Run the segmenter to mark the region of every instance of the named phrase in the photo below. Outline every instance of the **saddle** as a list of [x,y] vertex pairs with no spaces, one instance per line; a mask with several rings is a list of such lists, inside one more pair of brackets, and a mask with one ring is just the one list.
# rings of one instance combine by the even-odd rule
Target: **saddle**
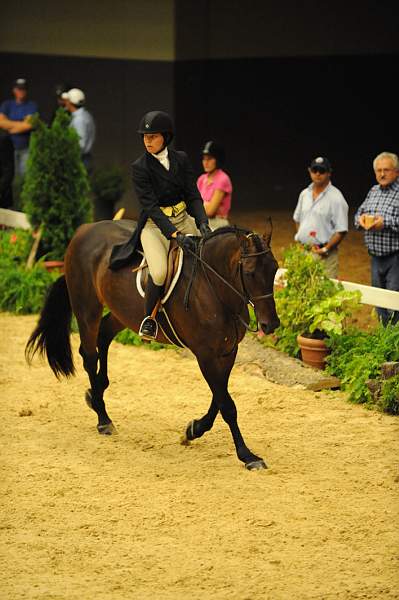
[[[183,264],[183,250],[178,246],[176,241],[172,238],[170,245],[168,256],[168,261],[167,274],[164,286],[164,294],[161,300],[161,304],[164,304],[170,296],[179,278]],[[136,278],[136,284],[139,294],[144,297],[149,273],[146,259],[144,255],[139,265],[131,270],[137,273]]]
[[[183,250],[179,248],[175,240],[171,240],[168,256],[168,261],[167,276],[165,281],[163,298],[162,296],[159,308],[155,316],[155,318],[166,339],[173,345],[181,347],[186,347],[177,334],[169,317],[166,310],[165,305],[173,290],[179,278],[183,264]],[[139,265],[131,270],[137,273],[136,278],[136,285],[139,294],[144,298],[149,272],[147,263],[144,255]]]

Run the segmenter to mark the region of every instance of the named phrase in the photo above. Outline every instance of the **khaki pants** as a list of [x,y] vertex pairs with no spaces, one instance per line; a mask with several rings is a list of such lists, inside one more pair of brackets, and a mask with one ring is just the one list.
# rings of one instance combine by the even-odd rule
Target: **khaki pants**
[[[170,244],[170,240],[166,238],[156,224],[149,218],[141,233],[141,242],[153,282],[158,286],[164,285],[167,273],[167,258]],[[195,220],[184,211],[175,217],[168,217],[172,224],[183,234],[192,234],[198,236],[199,232],[195,224]]]
[[215,217],[209,218],[209,225],[212,231],[222,227],[229,226],[229,222],[226,218],[217,216]]
[[312,253],[313,258],[316,260],[321,260],[325,268],[327,276],[331,278],[338,278],[338,250],[335,248],[329,252],[327,256],[320,255],[315,253]]

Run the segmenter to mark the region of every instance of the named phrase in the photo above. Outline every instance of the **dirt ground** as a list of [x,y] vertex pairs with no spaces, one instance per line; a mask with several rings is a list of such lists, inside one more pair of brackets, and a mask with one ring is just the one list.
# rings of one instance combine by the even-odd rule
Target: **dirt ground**
[[[79,361],[77,335],[72,336],[78,376],[58,383],[46,363],[37,359],[29,370],[23,356],[24,346],[37,317],[0,315],[0,405],[3,440],[0,478],[1,484],[0,587],[2,600],[177,600],[189,598],[195,600],[378,599],[399,598],[398,541],[398,419],[349,404],[342,392],[315,392],[274,384],[241,363],[234,366],[229,389],[237,404],[240,426],[250,448],[264,458],[270,467],[265,471],[248,473],[237,459],[227,426],[218,418],[212,431],[186,448],[178,440],[189,421],[204,414],[210,402],[210,393],[193,357],[181,352],[111,345],[109,367],[111,384],[106,393],[106,402],[119,434],[104,438],[95,431],[96,417],[83,400],[88,381]],[[359,242],[352,247],[349,235],[343,249],[342,278],[368,283],[368,260]],[[282,245],[282,228],[275,237],[277,257]]]

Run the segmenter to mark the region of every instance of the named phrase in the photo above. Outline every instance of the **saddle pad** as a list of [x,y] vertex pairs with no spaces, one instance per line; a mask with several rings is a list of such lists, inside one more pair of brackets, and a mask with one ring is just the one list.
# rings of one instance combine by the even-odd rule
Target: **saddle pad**
[[[166,287],[164,291],[164,295],[161,300],[161,304],[166,303],[172,292],[179,278],[182,269],[183,263],[183,250],[177,247],[178,257],[173,263],[173,271],[170,278],[169,271],[166,281],[167,284],[170,279],[170,284]],[[143,287],[143,274],[144,270],[148,268],[144,255],[140,264],[137,268],[136,282],[137,290],[141,297],[145,297],[145,293]],[[170,265],[168,260],[168,270],[170,269]]]

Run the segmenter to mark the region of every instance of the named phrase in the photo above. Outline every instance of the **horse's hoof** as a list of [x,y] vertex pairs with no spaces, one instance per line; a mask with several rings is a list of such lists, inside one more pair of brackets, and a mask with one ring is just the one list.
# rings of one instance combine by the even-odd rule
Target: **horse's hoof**
[[97,429],[100,434],[103,435],[108,435],[117,434],[117,431],[115,427],[112,422],[110,423],[101,425],[97,425]]
[[254,470],[258,470],[267,469],[267,466],[263,459],[258,459],[260,460],[255,460],[247,463],[245,464],[245,468],[251,471]]
[[85,394],[85,398],[86,404],[87,404],[89,408],[93,409],[92,402],[92,394],[90,389],[88,389]]
[[188,442],[194,440],[196,437],[194,428],[195,426],[196,421],[195,419],[191,421],[190,422],[186,429],[185,435]]

